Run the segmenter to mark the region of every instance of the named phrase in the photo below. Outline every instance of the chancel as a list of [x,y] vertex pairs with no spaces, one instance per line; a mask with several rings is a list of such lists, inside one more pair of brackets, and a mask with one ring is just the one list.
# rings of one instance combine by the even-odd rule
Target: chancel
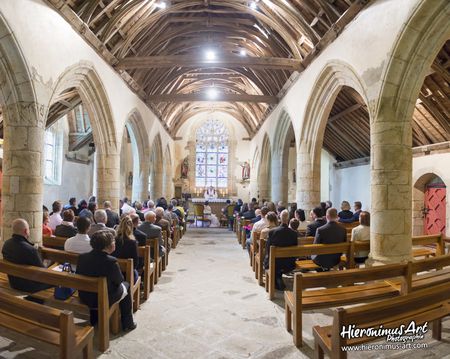
[[[0,0],[0,343],[0,357],[76,357],[209,358],[262,358],[429,357],[446,357],[450,351],[450,203],[447,192],[450,181],[450,6],[449,0],[168,0],[148,1],[109,0]],[[405,338],[401,328],[420,328],[420,335]]]

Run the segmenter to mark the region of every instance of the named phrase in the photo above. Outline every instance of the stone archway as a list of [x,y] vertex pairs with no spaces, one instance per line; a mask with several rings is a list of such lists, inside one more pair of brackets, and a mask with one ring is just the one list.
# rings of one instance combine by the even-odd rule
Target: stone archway
[[258,181],[259,189],[258,194],[260,200],[270,200],[271,198],[271,151],[272,153],[270,140],[266,132],[262,143],[261,154],[258,171]]
[[131,143],[131,148],[133,163],[133,171],[132,190],[131,195],[132,201],[142,201],[147,199],[148,193],[149,164],[150,154],[150,148],[146,129],[141,115],[137,109],[133,109],[127,117],[124,129],[124,134],[127,130],[130,137]]
[[448,20],[450,13],[450,4],[447,0],[423,1],[419,2],[397,37],[390,59],[382,76],[382,84],[380,94],[375,105],[373,121],[371,121],[371,182],[372,204],[371,233],[371,250],[370,259],[375,262],[388,263],[407,261],[411,258],[412,246],[411,234],[412,230],[412,147],[412,117],[416,101],[425,77],[439,51],[450,36],[450,24]]
[[117,134],[113,117],[108,97],[105,89],[93,65],[87,62],[82,61],[68,68],[58,79],[54,87],[49,106],[53,104],[58,95],[69,89],[75,89],[78,93],[84,106],[88,113],[91,123],[96,152],[96,192],[98,204],[102,204],[106,200],[110,200],[114,208],[118,210],[120,191],[120,142],[117,138]]
[[164,194],[166,198],[171,198],[173,197],[174,189],[173,177],[172,162],[172,158],[169,145],[168,147],[167,145],[165,152],[164,153],[164,171],[163,176],[164,190]]
[[292,140],[295,140],[295,135],[291,119],[288,113],[284,109],[279,119],[278,119],[272,142],[273,143],[271,157],[271,198],[273,202],[283,201],[285,205],[287,205],[288,199],[288,186],[289,172],[288,174],[289,151]]
[[3,174],[2,191],[2,240],[6,240],[11,237],[11,222],[16,218],[23,218],[30,224],[30,241],[39,242],[42,236],[43,169],[43,144],[45,125],[46,106],[38,103],[33,81],[25,59],[12,31],[0,13],[0,31],[3,35],[0,39],[0,104],[3,114],[3,129],[4,137],[2,170]]
[[150,154],[150,174],[149,178],[150,186],[149,190],[151,199],[155,201],[159,198],[163,196],[163,159],[162,144],[160,134],[158,133],[153,141]]
[[357,74],[350,65],[341,61],[330,61],[323,69],[317,79],[313,87],[314,89],[309,98],[306,109],[305,116],[300,132],[297,154],[297,167],[299,170],[297,174],[297,200],[299,208],[309,211],[320,203],[321,165],[321,151],[323,147],[323,140],[330,112],[340,91],[346,86],[351,88],[359,94],[366,104],[368,103],[364,82]]

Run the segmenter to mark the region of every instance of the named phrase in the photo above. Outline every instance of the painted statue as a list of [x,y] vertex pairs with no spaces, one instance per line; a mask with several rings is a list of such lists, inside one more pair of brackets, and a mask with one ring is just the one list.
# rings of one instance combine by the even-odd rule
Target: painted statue
[[188,173],[189,167],[188,157],[185,157],[182,163],[181,168],[181,178],[186,179],[188,177]]
[[250,166],[248,162],[246,160],[242,166],[241,164],[242,170],[242,180],[246,180],[250,179]]

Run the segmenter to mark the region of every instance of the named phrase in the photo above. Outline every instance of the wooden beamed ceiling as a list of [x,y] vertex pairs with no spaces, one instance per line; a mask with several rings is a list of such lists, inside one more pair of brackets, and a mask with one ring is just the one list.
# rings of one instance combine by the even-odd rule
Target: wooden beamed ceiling
[[[81,34],[122,76],[136,92],[159,117],[173,137],[182,123],[198,112],[215,110],[227,112],[244,124],[252,137],[278,100],[280,92],[295,71],[302,71],[328,44],[332,42],[368,1],[360,0],[169,0],[48,0]],[[205,101],[211,88],[217,92],[217,102]],[[207,50],[215,53],[214,59],[205,58]]]

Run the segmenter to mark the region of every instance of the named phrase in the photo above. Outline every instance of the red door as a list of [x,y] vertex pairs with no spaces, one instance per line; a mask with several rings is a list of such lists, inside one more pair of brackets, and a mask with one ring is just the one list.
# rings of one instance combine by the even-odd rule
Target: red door
[[445,234],[446,220],[446,189],[444,184],[434,184],[427,187],[425,194],[425,208],[428,209],[427,213],[425,216],[425,234],[436,234],[440,233]]

